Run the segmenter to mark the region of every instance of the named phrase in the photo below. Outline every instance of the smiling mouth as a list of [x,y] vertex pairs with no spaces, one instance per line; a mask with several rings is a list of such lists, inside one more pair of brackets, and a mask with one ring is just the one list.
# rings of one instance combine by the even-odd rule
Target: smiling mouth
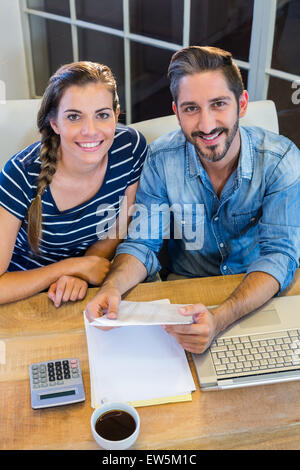
[[197,132],[194,133],[194,137],[200,138],[203,143],[210,145],[214,145],[218,143],[219,137],[223,134],[224,130],[225,129],[221,129],[216,132],[205,135],[201,134]]
[[97,149],[101,146],[104,141],[102,139],[101,141],[89,142],[76,142],[76,143],[81,149],[86,150],[93,150]]

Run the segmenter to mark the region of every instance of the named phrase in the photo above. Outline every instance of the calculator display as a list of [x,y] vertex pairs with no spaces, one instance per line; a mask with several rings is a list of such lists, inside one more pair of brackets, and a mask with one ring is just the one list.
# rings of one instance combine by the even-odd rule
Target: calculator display
[[40,398],[41,400],[46,399],[57,397],[61,397],[71,395],[75,395],[75,390],[72,390],[68,391],[54,393],[41,395],[40,394]]

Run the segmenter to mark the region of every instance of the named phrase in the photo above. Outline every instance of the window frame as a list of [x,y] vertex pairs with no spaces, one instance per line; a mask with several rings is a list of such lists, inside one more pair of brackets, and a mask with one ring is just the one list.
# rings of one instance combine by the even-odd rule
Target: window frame
[[[126,124],[132,124],[131,70],[130,50],[132,41],[173,51],[189,46],[190,28],[191,0],[184,0],[184,12],[182,20],[183,40],[181,44],[160,40],[139,34],[135,34],[130,31],[129,9],[130,0],[123,0],[123,30],[118,29],[77,19],[76,12],[76,0],[69,0],[70,16],[68,17],[28,8],[26,0],[20,0],[21,14],[30,92],[32,98],[41,98],[35,94],[35,85],[29,22],[29,15],[35,15],[46,19],[68,23],[71,27],[71,33],[73,56],[74,62],[79,60],[77,27],[103,32],[124,39],[124,79],[126,119]],[[271,68],[272,55],[275,27],[277,3],[285,0],[254,0],[254,4],[249,59],[248,61],[234,59],[239,67],[248,71],[248,80],[247,87],[251,101],[266,99],[268,91],[269,78],[274,77],[283,79],[291,82],[300,82],[300,76]],[[264,43],[264,47],[259,46]]]

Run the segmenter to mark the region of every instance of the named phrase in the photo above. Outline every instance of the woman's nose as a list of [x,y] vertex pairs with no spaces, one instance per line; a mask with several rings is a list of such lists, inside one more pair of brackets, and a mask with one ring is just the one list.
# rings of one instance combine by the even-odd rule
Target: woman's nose
[[93,118],[87,118],[84,122],[82,127],[81,129],[81,133],[84,135],[90,135],[92,136],[97,134],[98,133],[98,129],[96,124]]

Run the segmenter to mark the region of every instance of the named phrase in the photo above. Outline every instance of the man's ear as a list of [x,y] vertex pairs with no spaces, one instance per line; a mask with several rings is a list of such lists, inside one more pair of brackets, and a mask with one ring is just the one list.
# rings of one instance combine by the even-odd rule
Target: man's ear
[[175,102],[173,100],[172,105],[173,112],[175,113],[175,114],[177,118],[179,125],[180,123],[180,118],[179,120],[178,110]]
[[246,113],[248,105],[249,98],[247,90],[244,90],[241,95],[239,99],[239,116],[240,118],[244,116]]

